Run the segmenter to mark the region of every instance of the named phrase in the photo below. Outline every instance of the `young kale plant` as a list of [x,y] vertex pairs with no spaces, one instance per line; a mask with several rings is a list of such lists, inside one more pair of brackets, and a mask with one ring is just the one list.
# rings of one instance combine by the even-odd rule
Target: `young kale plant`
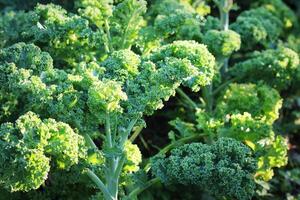
[[[297,36],[294,32],[298,27],[296,15],[280,0],[252,0],[248,10],[240,10],[233,0],[196,1],[192,0],[76,0],[70,4],[66,1],[43,4],[21,4],[17,1],[0,1],[0,6],[5,7],[0,14],[0,194],[7,199],[102,199],[109,200],[126,199],[130,200],[156,198],[172,199],[170,188],[181,191],[187,187],[195,193],[200,191],[203,198],[228,199],[250,199],[254,196],[263,194],[262,190],[274,176],[274,169],[287,165],[287,141],[280,131],[283,123],[281,108],[286,105],[286,90],[299,91],[292,86],[299,83],[300,77]],[[138,146],[132,142],[146,125],[143,117],[153,115],[176,93],[182,104],[176,104],[184,113],[169,123],[175,130],[169,133],[171,142],[150,159],[144,159]],[[208,15],[213,8],[217,8],[218,18]],[[185,192],[181,199],[194,199]],[[232,18],[231,11],[239,15]],[[161,189],[163,194],[157,195]]]

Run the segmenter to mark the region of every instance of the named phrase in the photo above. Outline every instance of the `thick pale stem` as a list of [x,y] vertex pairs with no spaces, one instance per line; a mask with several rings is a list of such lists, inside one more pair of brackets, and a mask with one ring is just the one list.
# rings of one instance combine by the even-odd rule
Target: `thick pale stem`
[[125,155],[122,155],[118,163],[118,165],[115,171],[114,176],[114,177],[118,179],[120,175],[124,165],[126,159]]
[[213,91],[212,95],[214,96],[216,95],[223,90],[230,84],[243,78],[241,75],[240,77],[236,77],[225,82]]
[[[224,2],[224,6],[223,8],[219,8],[220,12],[221,22],[223,30],[227,31],[229,28],[229,10],[227,11],[224,9],[230,5],[226,5],[228,4],[228,1],[226,0]],[[225,57],[224,62],[222,69],[222,73],[221,71],[222,74],[226,74],[228,70],[228,64],[229,60],[230,59],[226,58]]]
[[118,198],[118,190],[120,174],[121,174],[125,161],[126,160],[125,155],[122,155],[122,156],[118,158],[116,163],[116,167],[112,173],[111,171],[110,178],[110,179],[108,183],[108,189],[110,193],[113,197],[114,200],[117,200]]
[[176,89],[176,90],[179,95],[187,101],[192,108],[196,110],[198,107],[196,103],[183,91],[179,88]]
[[224,75],[228,72],[229,58],[225,58],[223,64],[222,68],[221,69],[221,74]]
[[219,7],[220,17],[222,28],[224,30],[228,30],[229,28],[229,11],[228,11],[224,8],[228,7],[228,1],[225,0],[224,3],[224,7]]
[[87,169],[86,172],[87,174],[90,178],[97,186],[102,192],[104,196],[105,199],[108,200],[116,200],[111,195],[108,190],[104,184],[98,177],[94,172],[89,169]]
[[109,148],[112,148],[113,146],[111,133],[111,129],[110,118],[109,114],[106,114],[105,120],[105,124],[106,138],[107,141],[106,141]]
[[213,102],[212,87],[212,82],[211,84],[203,88],[203,97],[206,104],[206,111],[210,113],[212,112],[213,108]]
[[[221,24],[221,28],[222,30],[227,31],[229,28],[229,13],[233,3],[233,0],[223,0],[219,1],[215,0],[216,3],[218,7],[219,11]],[[222,74],[226,74],[228,70],[228,65],[229,59],[225,57],[221,71]]]
[[136,118],[132,120],[131,121],[128,126],[125,132],[121,137],[121,139],[120,144],[123,149],[125,143],[129,136],[132,130],[138,119],[139,118]]
[[[117,200],[118,198],[118,194],[119,178],[125,162],[126,158],[124,154],[124,146],[126,141],[136,122],[138,118],[133,119],[128,126],[125,132],[123,134],[122,132],[121,140],[119,144],[115,141],[116,139],[117,138],[112,138],[111,133],[111,127],[110,118],[108,114],[106,117],[106,122],[105,126],[106,130],[106,134],[107,146],[110,148],[120,148],[123,152],[121,155],[119,155],[107,157],[107,164],[106,181],[107,185],[106,186],[109,193],[113,200]],[[118,147],[115,145],[119,145]]]
[[130,193],[127,198],[128,200],[136,198],[137,196],[138,195],[148,188],[155,184],[156,183],[160,182],[159,181],[159,178],[154,178],[150,180],[142,186],[137,188]]
[[[117,167],[118,161],[118,157],[114,156],[113,156],[105,158],[107,159],[107,167],[106,178],[107,188],[109,192],[112,197],[112,199],[117,200],[118,190],[118,180],[115,179],[114,174]],[[113,140],[111,132],[111,128],[110,115],[106,113],[105,122],[106,141],[108,149],[109,148],[112,149],[115,142],[113,142]]]
[[134,142],[138,135],[140,134],[144,127],[143,126],[139,126],[134,132],[130,138],[129,140],[132,142]]
[[104,27],[106,35],[107,40],[106,49],[107,53],[109,53],[113,51],[113,48],[111,44],[111,40],[110,29],[109,24],[107,18],[104,22]]
[[98,149],[98,148],[91,138],[88,134],[84,134],[84,137],[86,142],[90,147],[94,149]]
[[113,198],[113,200],[117,200],[118,198],[118,189],[119,177],[116,178],[112,176],[111,178],[110,176],[110,179],[107,185],[109,192]]

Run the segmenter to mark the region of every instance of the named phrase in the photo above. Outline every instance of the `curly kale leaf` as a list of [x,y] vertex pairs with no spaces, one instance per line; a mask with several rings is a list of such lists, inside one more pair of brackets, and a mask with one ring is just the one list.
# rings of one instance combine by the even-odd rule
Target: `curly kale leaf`
[[203,43],[207,45],[210,52],[214,55],[219,58],[228,57],[234,52],[239,50],[241,45],[241,39],[239,34],[231,30],[223,31],[211,30],[207,32],[206,33],[203,38]]
[[258,45],[262,45],[267,47],[276,42],[279,37],[283,31],[283,27],[282,22],[265,8],[260,7],[255,9],[248,10],[239,15],[236,21],[231,25],[231,29],[235,31],[241,35],[242,45],[242,49],[246,50],[255,48]]
[[126,174],[136,172],[139,170],[139,165],[142,161],[142,155],[137,145],[136,144],[132,144],[130,141],[126,141],[125,144],[124,149],[125,147],[126,161],[123,170],[124,173]]
[[160,1],[157,1],[153,4],[151,6],[147,14],[148,22],[147,26],[141,29],[139,38],[138,42],[138,46],[141,47],[142,52],[148,52],[157,47],[161,44],[165,44],[177,40],[194,40],[199,41],[202,35],[200,30],[200,26],[202,22],[202,17],[198,15],[195,9],[188,3],[183,1],[171,0],[164,0]]
[[110,27],[111,27],[110,31],[113,39],[108,42],[111,42],[113,47],[118,50],[121,49],[129,49],[134,43],[137,40],[139,31],[144,24],[143,14],[146,12],[146,1],[142,0],[125,0],[120,3],[116,5],[113,11],[113,15],[110,20]]
[[184,61],[177,59],[172,60],[166,59],[163,68],[157,68],[155,64],[151,62],[146,62],[142,64],[140,74],[133,80],[129,80],[127,84],[125,89],[128,96],[128,101],[126,101],[124,106],[130,115],[131,114],[144,113],[148,115],[152,114],[154,111],[163,107],[163,100],[168,100],[171,96],[175,94],[175,90],[182,83],[182,79],[189,77],[194,74],[194,69],[190,67],[189,63],[186,60]]
[[199,87],[202,86],[208,85],[211,81],[215,73],[215,59],[213,55],[208,51],[206,46],[193,41],[176,41],[171,44],[165,45],[153,52],[150,56],[150,60],[155,63],[158,63],[160,66],[166,58],[170,59],[175,58],[187,61],[191,67],[195,67],[198,74],[196,77],[188,79],[189,80],[184,81],[184,84],[190,87],[195,91],[199,90]]
[[151,5],[151,6],[148,13],[147,14],[154,18],[158,15],[160,14],[163,15],[167,15],[174,12],[176,10],[184,10],[191,13],[195,12],[193,7],[186,1],[172,0],[162,0],[158,1],[155,1],[155,3]]
[[210,194],[218,198],[222,198],[225,197],[233,199],[250,199],[254,194],[255,185],[254,178],[254,174],[256,167],[255,161],[252,156],[250,149],[241,143],[233,139],[227,138],[221,138],[211,145],[197,143],[187,144],[172,150],[169,156],[161,155],[153,158],[152,163],[152,168],[153,174],[161,179],[166,184],[174,184],[193,185],[208,192]]
[[95,115],[99,115],[99,116],[118,111],[122,111],[122,109],[120,106],[120,101],[125,100],[127,99],[127,95],[122,90],[121,85],[116,82],[111,80],[106,80],[108,81],[99,81],[94,83],[90,88],[88,92],[88,101],[87,103],[91,113],[95,113]]
[[84,156],[81,151],[81,146],[84,142],[83,137],[78,135],[70,126],[62,122],[57,122],[53,119],[44,120],[44,123],[47,128],[50,135],[49,140],[48,138],[48,143],[45,147],[45,154],[51,157],[52,162],[56,162],[55,163],[56,168],[63,169],[68,169],[79,162],[79,158]]
[[111,0],[76,0],[75,3],[75,7],[78,8],[78,11],[81,16],[88,19],[91,23],[95,24],[96,26],[100,28],[104,26],[105,22],[108,18],[112,16],[113,9],[112,5],[113,1]]
[[211,16],[207,16],[204,20],[204,22],[201,27],[201,32],[202,30],[203,34],[206,34],[208,31],[213,30],[220,30],[221,28],[221,23],[219,19],[215,17]]
[[118,81],[124,82],[135,77],[136,77],[139,72],[139,66],[141,63],[140,57],[130,50],[118,50],[120,51],[115,51],[103,62],[101,64],[106,70],[105,77],[112,79],[116,79]]
[[[13,118],[14,115],[18,117],[18,112],[22,113],[27,110],[40,107],[42,102],[45,102],[48,98],[49,93],[45,84],[41,81],[40,76],[41,72],[51,71],[53,68],[53,63],[52,59],[48,53],[42,52],[39,48],[32,44],[18,43],[10,47],[6,48],[0,50],[0,81],[1,87],[0,91],[2,98],[0,98],[1,104],[1,108],[0,121],[8,121]],[[26,104],[30,102],[32,104]]]
[[278,92],[274,89],[262,84],[258,85],[252,84],[230,84],[221,96],[217,99],[216,114],[217,116],[222,118],[229,114],[234,114],[247,112],[251,114],[253,118],[258,118],[263,119],[267,123],[271,124],[278,118],[279,114],[279,110],[282,104],[282,100]]
[[34,43],[49,53],[54,59],[55,63],[62,67],[66,67],[66,63],[73,66],[81,62],[87,62],[95,60],[95,56],[97,53],[100,57],[101,51],[95,51],[104,49],[103,44],[104,41],[102,29],[93,30],[89,25],[89,21],[77,15],[68,14],[66,10],[57,5],[51,4],[44,5],[38,4],[33,11],[26,12],[22,11],[10,11],[3,14],[0,18],[0,27],[3,27],[0,36],[4,40],[2,45],[8,46],[20,41]]
[[169,13],[166,15],[161,14],[156,17],[153,25],[156,31],[159,35],[158,36],[165,38],[166,41],[183,40],[181,39],[194,40],[199,41],[201,37],[200,27],[201,23],[201,18],[194,13],[191,13],[185,10],[176,10]]
[[140,67],[139,73],[134,79],[127,81],[125,88],[128,98],[125,106],[127,111],[130,113],[134,113],[141,112],[147,114],[152,114],[154,110],[160,109],[163,105],[163,100],[168,100],[171,96],[175,94],[175,90],[182,84],[189,86],[194,90],[198,90],[200,86],[209,84],[215,72],[214,66],[215,62],[214,57],[210,54],[205,45],[199,44],[193,41],[177,41],[171,44],[163,46],[157,49],[142,60],[142,63]]
[[0,50],[0,82],[2,86],[0,90],[1,95],[0,99],[1,105],[0,122],[15,121],[19,114],[22,114],[28,111],[33,111],[40,114],[44,118],[52,118],[67,123],[76,128],[83,133],[95,133],[97,129],[98,120],[90,113],[87,105],[88,91],[92,84],[98,81],[99,76],[103,74],[104,69],[99,66],[99,63],[94,62],[79,66],[76,70],[81,75],[76,75],[77,72],[71,73],[53,68],[52,60],[49,54],[40,50],[40,49],[32,44],[18,43],[10,47]]
[[15,124],[11,123],[5,123],[0,125],[0,147],[1,151],[0,158],[1,162],[0,169],[0,175],[1,179],[0,184],[7,189],[11,191],[27,191],[38,188],[46,181],[50,168],[50,162],[55,166],[58,164],[59,169],[67,169],[71,166],[78,163],[79,152],[78,149],[79,147],[78,142],[80,139],[83,143],[83,138],[75,133],[68,125],[51,119],[43,121],[35,114],[31,112],[29,112],[19,117]]
[[277,167],[281,167],[287,164],[287,144],[284,138],[279,135],[276,136],[273,130],[273,124],[279,115],[279,109],[281,108],[282,100],[276,90],[265,85],[243,84],[230,84],[228,89],[224,93],[217,101],[215,113],[210,115],[201,110],[197,111],[197,128],[214,137],[230,137],[244,143],[251,148],[254,153],[256,161],[258,164],[255,175],[255,179],[267,181],[271,179],[273,175],[273,168]]
[[98,50],[102,48],[103,50],[103,33],[101,29],[94,31],[89,26],[89,21],[77,15],[68,14],[66,10],[65,10],[59,6],[51,4],[47,5],[39,5],[35,8],[34,12],[39,16],[39,21],[38,25],[35,25],[34,38],[36,42],[44,44],[44,49],[50,53],[53,58],[60,64],[64,64],[64,62],[69,64],[74,65],[81,62],[86,62],[90,61],[95,60],[96,49]]
[[7,11],[0,14],[0,36],[1,40],[0,45],[1,47],[5,47],[13,44],[19,42],[29,42],[33,40],[34,38],[32,34],[34,30],[34,29],[33,25],[37,24],[39,18],[36,13],[32,12],[17,11],[9,10],[11,11]]
[[256,150],[266,145],[269,145],[274,139],[274,134],[272,125],[266,124],[264,120],[260,119],[254,119],[250,113],[246,112],[242,114],[233,114],[228,116],[224,124],[224,126],[219,128],[218,133],[219,137],[228,137],[236,139],[236,140],[245,142],[248,146],[254,150]]
[[255,82],[262,80],[263,82],[280,91],[289,87],[294,79],[298,69],[299,63],[299,58],[297,53],[292,50],[284,47],[280,47],[276,49],[271,49],[260,52],[254,52],[252,56],[248,59],[242,62],[236,64],[232,70],[234,75],[242,76],[244,81],[248,81]]
[[260,6],[265,8],[275,16],[279,18],[282,22],[284,26],[284,28],[288,30],[292,28],[298,28],[299,24],[297,18],[297,17],[292,9],[287,6],[282,0],[257,0],[254,4],[254,6]]
[[34,75],[39,75],[41,72],[46,71],[53,69],[53,61],[50,55],[46,52],[42,52],[41,49],[33,44],[17,43],[12,46],[0,50],[0,64],[10,63],[14,63],[19,69],[21,68],[30,70],[31,74]]
[[275,136],[272,125],[266,124],[263,120],[257,119],[252,118],[248,112],[243,114],[235,114],[230,116],[227,122],[224,123],[224,126],[219,129],[218,132],[219,137],[229,137],[245,143],[247,145],[254,151],[258,166],[255,176],[257,180],[261,179],[265,181],[269,181],[274,175],[273,168],[285,166],[287,163],[287,149],[288,151],[286,140],[281,136]]
[[287,153],[288,149],[288,145],[286,139],[279,135],[274,139],[270,145],[266,146],[259,151],[258,154],[259,155],[258,160],[258,169],[256,175],[256,177],[260,178],[266,181],[269,181],[274,175],[273,167],[274,168],[278,168],[287,165],[288,159]]

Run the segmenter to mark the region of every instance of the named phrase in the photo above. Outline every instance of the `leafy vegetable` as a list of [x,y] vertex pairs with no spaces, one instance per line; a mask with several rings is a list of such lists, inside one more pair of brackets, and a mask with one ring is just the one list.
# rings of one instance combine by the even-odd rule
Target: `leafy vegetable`
[[220,198],[224,197],[242,199],[248,199],[254,194],[255,184],[252,177],[256,167],[254,159],[251,156],[251,151],[244,145],[232,139],[221,138],[211,145],[199,143],[186,144],[181,147],[172,150],[170,156],[160,155],[153,159],[152,169],[155,176],[159,177],[165,184],[174,184],[178,183],[186,185],[193,185],[202,188],[214,196]]

